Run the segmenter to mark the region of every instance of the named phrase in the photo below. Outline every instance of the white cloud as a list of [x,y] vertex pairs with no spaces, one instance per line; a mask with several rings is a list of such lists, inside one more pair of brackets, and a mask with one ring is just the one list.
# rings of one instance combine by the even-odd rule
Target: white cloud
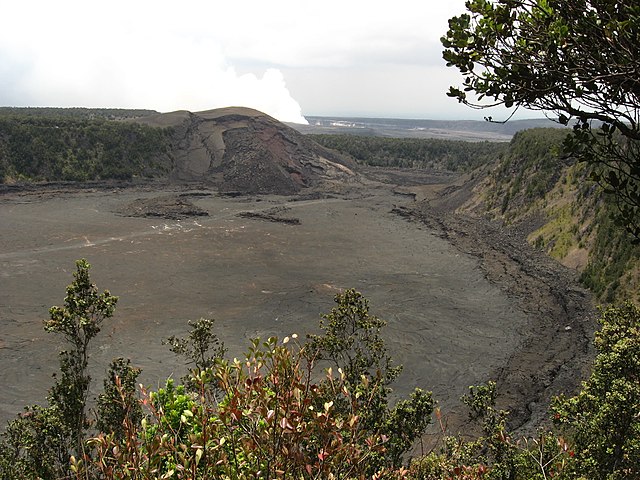
[[[234,105],[256,108],[284,121],[305,123],[300,106],[291,96],[282,73],[275,69],[265,69],[261,72],[240,75],[227,60],[222,43],[212,36],[197,36],[170,26],[175,19],[168,8],[159,15],[154,5],[149,5],[149,16],[131,10],[129,5],[102,11],[88,9],[88,2],[63,2],[53,7],[51,2],[18,2],[7,12],[13,20],[0,36],[0,57],[3,51],[25,61],[21,69],[14,69],[0,80],[0,86],[6,93],[0,95],[0,101],[6,104],[105,107],[130,107],[149,108],[165,111],[184,109],[195,111]],[[34,18],[28,11],[35,4],[43,9]],[[125,15],[119,22],[118,15]]]
[[460,80],[456,72],[443,66],[439,38],[446,33],[448,18],[464,12],[464,0],[437,1],[433,0],[326,0],[319,2],[292,0],[251,0],[223,2],[208,0],[112,0],[106,3],[82,0],[0,0],[3,24],[0,34],[0,105],[103,106],[150,108],[162,111],[185,109],[194,111],[238,104],[259,109],[281,120],[303,122],[302,111],[308,114],[372,114],[389,116],[438,117],[458,115],[462,118],[478,114],[445,97],[447,86]]

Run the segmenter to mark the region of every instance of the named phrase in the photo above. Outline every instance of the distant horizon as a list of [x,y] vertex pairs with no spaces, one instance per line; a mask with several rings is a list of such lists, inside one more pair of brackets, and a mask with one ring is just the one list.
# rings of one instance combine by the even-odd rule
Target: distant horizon
[[[302,114],[306,118],[334,118],[357,119],[378,119],[382,120],[386,119],[393,120],[405,120],[428,121],[437,121],[441,122],[454,121],[466,121],[489,122],[484,118],[456,118],[450,117],[446,118],[430,117],[400,116],[384,116],[362,115],[349,115],[343,114],[337,115],[317,114]],[[542,115],[543,116],[520,117],[520,116],[507,120],[510,122],[518,121],[543,120],[554,121]],[[493,123],[501,123],[503,122],[496,117]],[[289,123],[296,123],[294,122],[286,122]]]
[[[399,116],[380,114],[381,115],[369,114],[347,114],[343,113],[335,114],[300,114],[304,119],[311,118],[359,119],[384,120],[434,121],[441,122],[489,122],[485,118],[491,116],[488,109],[486,114],[475,118],[469,117],[444,117],[440,115],[434,114],[434,116]],[[174,110],[162,111],[154,108],[136,107],[106,106],[95,107],[91,106],[81,106],[77,105],[73,106],[31,105],[27,106],[5,105],[1,105],[0,109],[4,108],[11,109],[61,109],[110,110],[127,110],[152,111],[161,114],[165,114],[180,111],[188,111],[195,113],[225,108],[250,108],[271,116],[270,114],[253,107],[238,105],[232,105],[205,109],[191,110],[185,108]],[[547,120],[553,123],[553,120],[547,117],[541,112],[525,111],[533,115],[529,116],[517,115],[512,118],[504,117],[508,122],[531,121]],[[494,113],[492,123],[503,123],[503,119]],[[286,120],[278,120],[286,123],[303,124],[298,122]],[[500,111],[500,115],[504,115],[504,111]]]

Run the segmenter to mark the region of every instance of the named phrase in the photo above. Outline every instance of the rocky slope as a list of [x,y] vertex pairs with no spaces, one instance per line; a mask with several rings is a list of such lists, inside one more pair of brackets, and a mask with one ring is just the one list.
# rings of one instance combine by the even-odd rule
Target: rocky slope
[[181,111],[144,117],[134,121],[152,126],[172,128],[172,146],[170,154],[173,162],[170,178],[175,181],[194,181],[217,185],[222,193],[263,194],[292,194],[321,183],[355,178],[352,162],[322,147],[291,128],[260,112],[247,108],[232,107],[196,113]]
[[[614,199],[589,178],[590,167],[562,155],[562,145],[565,135],[563,131],[547,129],[533,129],[517,133],[506,152],[492,164],[475,172],[475,180],[472,191],[455,206],[459,212],[482,217],[487,216],[506,226],[519,230],[536,249],[545,253],[575,272],[585,286],[592,290],[599,302],[609,303],[629,299],[639,301],[640,269],[640,246],[632,244],[632,240],[622,227],[614,221],[617,211]],[[469,190],[472,186],[468,185],[460,191]]]

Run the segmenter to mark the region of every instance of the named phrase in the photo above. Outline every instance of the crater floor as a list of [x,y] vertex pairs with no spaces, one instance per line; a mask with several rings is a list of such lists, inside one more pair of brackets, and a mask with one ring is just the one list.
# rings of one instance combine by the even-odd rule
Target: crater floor
[[[317,332],[319,315],[330,310],[336,291],[353,286],[370,300],[371,312],[389,322],[385,334],[392,357],[405,368],[395,388],[403,394],[418,386],[433,391],[444,410],[472,385],[486,380],[522,342],[530,318],[505,293],[486,279],[475,258],[464,254],[424,226],[391,213],[393,207],[410,201],[381,186],[330,198],[302,200],[276,196],[227,198],[214,194],[189,197],[190,201],[210,215],[180,220],[124,217],[116,213],[132,202],[178,192],[135,189],[22,192],[0,195],[0,365],[0,420],[3,424],[27,404],[42,401],[57,369],[57,354],[63,340],[43,331],[42,324],[51,305],[61,305],[77,259],[86,258],[92,265],[92,280],[101,288],[121,297],[114,318],[106,322],[92,349],[94,388],[96,394],[110,359],[123,355],[143,369],[142,382],[154,388],[169,375],[181,376],[184,368],[160,341],[168,336],[185,334],[189,318],[215,317],[218,334],[230,349],[229,356],[240,356],[251,337]],[[284,217],[299,219],[299,224],[269,221],[260,216],[236,216],[243,212],[275,212]]]

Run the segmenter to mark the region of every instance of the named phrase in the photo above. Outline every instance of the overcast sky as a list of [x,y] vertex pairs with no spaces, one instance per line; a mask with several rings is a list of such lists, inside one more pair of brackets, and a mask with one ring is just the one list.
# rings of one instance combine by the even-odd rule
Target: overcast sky
[[90,0],[0,0],[0,106],[64,106],[147,108],[164,112],[182,109],[197,111],[237,104],[259,109],[281,120],[304,122],[303,115],[452,119],[482,118],[486,114],[460,105],[445,95],[448,85],[461,81],[458,74],[443,63],[439,38],[447,31],[447,18],[464,12],[464,0],[181,0],[112,0],[99,2]]

